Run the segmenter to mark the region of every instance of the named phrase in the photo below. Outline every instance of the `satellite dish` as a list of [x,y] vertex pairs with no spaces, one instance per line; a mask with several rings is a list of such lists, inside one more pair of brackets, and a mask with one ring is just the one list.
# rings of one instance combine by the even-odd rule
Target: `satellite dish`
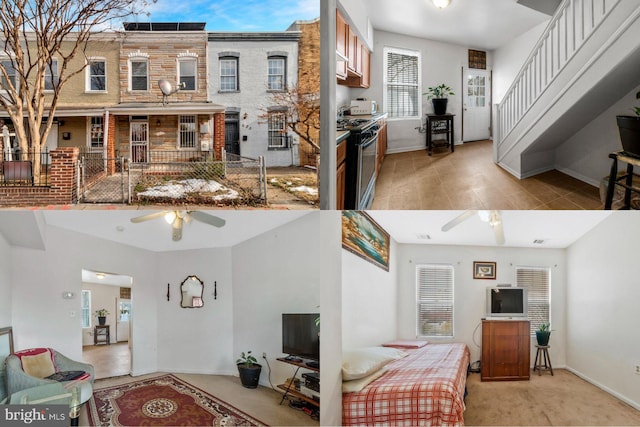
[[172,84],[167,80],[166,79],[162,79],[158,81],[158,85],[163,95],[168,96],[172,94],[173,92]]

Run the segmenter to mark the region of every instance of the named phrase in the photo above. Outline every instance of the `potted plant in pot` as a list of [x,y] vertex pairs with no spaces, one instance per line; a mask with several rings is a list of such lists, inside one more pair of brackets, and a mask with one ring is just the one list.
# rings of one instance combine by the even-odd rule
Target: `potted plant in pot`
[[102,308],[103,309],[96,310],[95,313],[98,319],[99,325],[105,325],[106,321],[106,316],[110,314],[106,309]]
[[423,95],[427,95],[427,99],[432,101],[433,108],[436,115],[442,115],[446,114],[446,112],[448,101],[448,95],[455,95],[451,87],[443,83],[436,86],[428,87],[427,92],[423,93]]
[[257,359],[252,355],[252,351],[248,351],[247,353],[243,352],[241,353],[241,357],[236,361],[242,385],[247,388],[257,388],[262,366],[257,363]]
[[[617,122],[623,149],[625,153],[634,157],[640,157],[640,107],[634,107],[635,116],[617,116]],[[636,95],[636,99],[640,99],[640,91]]]
[[537,342],[539,346],[547,346],[548,344],[551,332],[550,327],[550,323],[548,322],[543,322],[545,323],[541,323],[537,331],[536,332],[536,336]]

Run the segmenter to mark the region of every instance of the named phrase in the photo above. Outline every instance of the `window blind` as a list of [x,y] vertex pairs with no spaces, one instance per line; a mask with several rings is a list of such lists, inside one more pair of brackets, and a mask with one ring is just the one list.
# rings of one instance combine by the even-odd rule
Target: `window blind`
[[531,335],[535,335],[535,331],[539,328],[540,324],[545,323],[550,321],[550,269],[546,267],[516,267],[516,286],[528,288],[528,314],[530,321]]
[[453,306],[454,276],[453,265],[416,265],[417,307],[417,336],[430,336],[453,337]]
[[404,117],[419,117],[420,96],[419,89],[419,58],[417,53],[402,53],[389,49],[385,49],[385,76],[384,80],[386,87],[385,109],[389,113],[389,117],[403,118]]

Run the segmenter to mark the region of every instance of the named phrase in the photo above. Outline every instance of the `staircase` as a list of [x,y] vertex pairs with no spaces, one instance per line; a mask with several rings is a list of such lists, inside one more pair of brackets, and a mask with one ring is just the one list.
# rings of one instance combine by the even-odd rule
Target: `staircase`
[[563,0],[497,109],[494,141],[494,161],[518,178],[525,178],[554,168],[556,148],[640,83],[640,0]]

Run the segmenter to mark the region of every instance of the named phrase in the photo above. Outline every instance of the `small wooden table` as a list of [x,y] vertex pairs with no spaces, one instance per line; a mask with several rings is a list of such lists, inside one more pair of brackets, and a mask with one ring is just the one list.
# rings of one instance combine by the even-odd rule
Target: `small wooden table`
[[94,345],[103,344],[110,345],[110,325],[94,325]]
[[546,346],[536,345],[537,350],[534,365],[533,371],[535,372],[537,369],[539,377],[543,371],[549,371],[553,377],[553,370],[548,352],[550,346]]
[[[451,152],[454,153],[454,114],[434,115],[436,114],[427,114],[426,125],[426,145],[429,156],[431,156],[434,147],[450,147]],[[433,135],[445,134],[446,140],[433,140]]]
[[[613,201],[614,192],[616,185],[625,188],[624,204],[622,209],[631,209],[631,192],[640,193],[640,188],[633,186],[634,166],[640,166],[640,158],[633,157],[628,155],[623,151],[616,151],[608,155],[612,159],[612,163],[607,190],[607,195],[605,205],[605,210],[611,210]],[[618,177],[618,161],[622,162],[627,164],[626,173]]]

